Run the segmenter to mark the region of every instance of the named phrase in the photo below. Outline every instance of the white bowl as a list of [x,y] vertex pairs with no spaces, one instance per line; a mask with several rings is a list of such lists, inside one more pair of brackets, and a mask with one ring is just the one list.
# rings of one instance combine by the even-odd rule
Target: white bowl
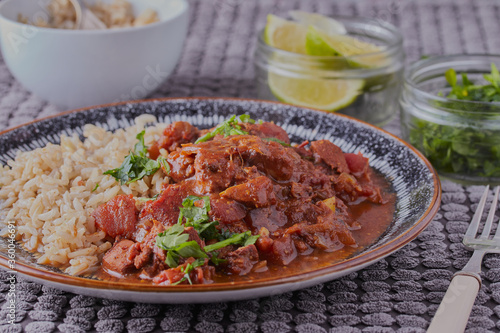
[[137,14],[150,7],[156,11],[161,21],[141,27],[99,30],[70,30],[41,28],[17,22],[19,13],[33,21],[40,17],[47,18],[46,7],[50,0],[3,0],[0,5],[0,44],[5,62],[14,77],[33,93],[63,109],[70,108],[77,108],[126,100],[142,99],[159,87],[171,73],[179,59],[187,32],[188,22],[188,4],[186,0],[128,0],[133,4]]

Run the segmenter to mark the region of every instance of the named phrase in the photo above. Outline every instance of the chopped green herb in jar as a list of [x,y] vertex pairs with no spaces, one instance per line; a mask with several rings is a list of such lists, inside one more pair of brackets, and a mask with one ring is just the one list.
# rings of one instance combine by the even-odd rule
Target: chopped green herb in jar
[[[409,142],[423,152],[440,174],[457,174],[469,177],[500,177],[500,131],[493,128],[487,128],[483,125],[491,118],[493,122],[500,120],[500,105],[494,102],[500,102],[500,74],[495,64],[491,64],[491,73],[482,76],[489,83],[483,85],[472,82],[466,73],[461,73],[459,77],[454,69],[446,70],[445,77],[451,88],[447,96],[448,100],[434,102],[436,107],[447,111],[459,121],[459,125],[443,123],[437,123],[415,117],[411,119],[411,123],[404,126],[409,126]],[[483,102],[483,104],[476,104],[471,102]],[[445,96],[441,91],[438,96]]]
[[458,83],[457,74],[455,70],[451,68],[446,71],[445,75],[447,82],[451,85],[451,90],[446,97],[452,99],[482,102],[500,102],[500,74],[496,66],[492,62],[491,67],[491,73],[483,76],[485,80],[489,82],[489,84],[476,84],[469,79],[466,73],[461,73],[461,84]]

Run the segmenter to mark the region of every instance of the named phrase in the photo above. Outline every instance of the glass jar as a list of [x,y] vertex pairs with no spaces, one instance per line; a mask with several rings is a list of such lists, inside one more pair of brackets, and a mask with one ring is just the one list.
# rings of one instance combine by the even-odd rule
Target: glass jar
[[406,71],[403,91],[400,97],[402,136],[426,156],[441,176],[466,184],[500,184],[500,102],[479,102],[449,99],[441,96],[447,96],[451,88],[446,81],[445,72],[452,67],[460,78],[460,73],[466,73],[470,80],[479,84],[487,84],[482,75],[491,73],[491,62],[500,68],[500,56],[490,55],[453,55],[451,56],[438,56],[418,61],[410,66]]
[[[380,46],[382,51],[358,55],[347,58],[339,56],[312,56],[289,52],[272,47],[265,42],[263,30],[259,35],[254,61],[255,65],[258,95],[259,99],[277,100],[292,104],[343,113],[378,126],[386,124],[395,114],[398,109],[398,99],[401,87],[404,56],[402,45],[402,37],[395,27],[385,22],[365,18],[355,17],[332,16],[336,20],[344,24],[348,35],[363,41]],[[336,103],[320,106],[317,102],[319,94],[335,94]],[[294,93],[298,88],[302,90],[299,98]]]

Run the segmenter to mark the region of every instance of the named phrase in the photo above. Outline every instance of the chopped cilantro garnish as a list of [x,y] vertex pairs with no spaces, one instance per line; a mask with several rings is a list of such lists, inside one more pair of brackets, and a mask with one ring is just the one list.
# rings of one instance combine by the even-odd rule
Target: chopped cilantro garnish
[[187,258],[191,257],[196,258],[208,258],[208,256],[200,247],[196,241],[188,241],[189,235],[184,233],[184,226],[179,224],[178,224],[171,227],[167,230],[159,234],[156,238],[156,246],[167,251],[166,262],[171,268],[177,267],[180,257]]
[[95,192],[98,188],[100,186],[99,183],[97,183],[94,188],[93,188],[91,192]]
[[238,124],[239,122],[246,123],[255,123],[255,120],[251,119],[249,115],[243,114],[238,117],[234,115],[220,124],[213,130],[198,139],[195,143],[199,143],[207,141],[213,138],[217,135],[223,135],[224,137],[232,135],[246,135],[249,133],[242,130],[240,125]]
[[291,147],[291,145],[286,143],[286,142],[283,141],[273,137],[268,137],[270,138],[263,138],[264,141],[271,141],[276,142],[280,144],[285,147]]
[[160,167],[160,163],[147,157],[148,152],[147,148],[144,144],[144,136],[145,132],[144,130],[135,137],[140,141],[135,145],[133,153],[132,151],[127,155],[119,168],[109,170],[103,173],[112,176],[123,185],[139,180],[146,176],[154,174]]
[[231,245],[236,245],[245,246],[250,245],[255,243],[259,237],[259,235],[252,236],[250,230],[239,234],[235,234],[228,238],[222,241],[204,247],[205,252],[209,252],[220,249],[226,246]]
[[[173,251],[175,252],[179,255],[184,258],[191,258],[189,257],[198,258],[208,258],[208,255],[202,250],[197,242],[193,240],[194,241],[189,241],[181,244],[174,248]],[[169,253],[172,252],[172,251],[169,251]]]
[[220,234],[216,228],[216,226],[220,223],[217,221],[212,221],[212,222],[193,224],[193,226],[198,233],[199,233],[200,237],[207,240],[214,239],[218,239],[220,236]]
[[[218,253],[212,251],[217,250],[229,245],[247,246],[255,243],[259,235],[252,236],[250,230],[239,234],[232,234],[226,231],[220,232],[214,227],[219,223],[216,221],[210,221],[208,214],[210,211],[210,201],[208,196],[200,197],[190,195],[183,200],[179,216],[178,223],[167,230],[157,235],[156,240],[156,246],[163,250],[167,251],[165,263],[172,268],[178,267],[180,258],[186,259],[192,257],[197,259],[193,264],[189,264],[181,271],[186,274],[183,279],[175,284],[188,280],[191,284],[189,277],[189,273],[195,268],[204,264],[204,258],[209,258],[214,265],[219,265],[227,260],[218,258]],[[222,239],[219,242],[206,246],[202,249],[196,241],[189,241],[189,235],[184,233],[185,227],[193,227],[201,238],[208,240],[217,239]],[[203,200],[203,207],[198,207],[195,203]],[[208,256],[208,252],[213,252],[209,255]]]
[[156,245],[164,250],[168,250],[188,241],[189,235],[183,233],[185,228],[181,225],[174,225],[167,230],[159,234],[156,239]]
[[192,263],[188,263],[185,267],[181,267],[181,272],[184,273],[184,277],[180,280],[172,284],[173,285],[177,285],[187,280],[192,286],[192,280],[191,282],[190,274],[196,267],[200,267],[204,264],[204,260],[202,259],[197,259]]
[[220,259],[218,258],[218,254],[217,252],[213,252],[211,257],[210,260],[213,264],[217,266],[218,265],[227,261],[226,259]]
[[[208,222],[209,220],[208,214],[211,209],[210,206],[210,201],[208,196],[200,197],[190,195],[182,201],[182,207],[180,208],[180,212],[178,220],[178,223],[181,223],[185,218],[186,222],[186,225],[189,226],[194,223]],[[194,203],[201,200],[203,200],[203,207],[197,207]]]
[[[185,226],[189,227],[190,226],[194,228],[200,235],[204,239],[211,239],[218,238],[218,232],[215,227],[219,223],[215,221],[210,222],[208,214],[211,210],[209,196],[199,197],[191,195],[183,200],[179,215],[178,222],[180,225],[185,218]],[[195,205],[195,202],[203,200],[203,206],[199,207]]]
[[157,159],[157,161],[162,168],[168,176],[169,173],[170,175],[170,166],[166,160],[163,156],[159,156]]

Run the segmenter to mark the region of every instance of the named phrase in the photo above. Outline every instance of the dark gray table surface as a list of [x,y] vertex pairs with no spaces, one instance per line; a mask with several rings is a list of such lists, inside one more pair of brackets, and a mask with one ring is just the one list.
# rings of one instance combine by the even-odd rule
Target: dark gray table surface
[[[292,293],[248,301],[187,306],[135,304],[92,298],[66,293],[26,281],[18,280],[18,323],[14,325],[5,324],[5,309],[0,310],[0,332],[139,332],[260,332],[267,333],[290,332],[312,333],[337,332],[424,332],[447,288],[452,274],[463,266],[470,256],[461,243],[462,236],[474,211],[483,186],[463,186],[450,182],[443,182],[442,207],[430,226],[412,242],[401,250],[371,266],[344,278]],[[191,24],[181,59],[173,75],[152,97],[211,96],[255,97],[253,54],[257,31],[263,27],[267,13],[284,14],[292,8],[329,14],[354,15],[371,17],[391,22],[402,31],[408,63],[424,55],[468,53],[500,53],[500,2],[496,0],[424,0],[420,1],[394,0],[350,1],[306,0],[191,0]],[[63,111],[29,93],[11,75],[0,58],[0,130]],[[467,332],[500,332],[500,257],[491,255],[483,261],[483,285],[471,315]],[[0,305],[4,306],[8,285],[0,272]],[[397,118],[384,128],[399,135],[399,123]]]

